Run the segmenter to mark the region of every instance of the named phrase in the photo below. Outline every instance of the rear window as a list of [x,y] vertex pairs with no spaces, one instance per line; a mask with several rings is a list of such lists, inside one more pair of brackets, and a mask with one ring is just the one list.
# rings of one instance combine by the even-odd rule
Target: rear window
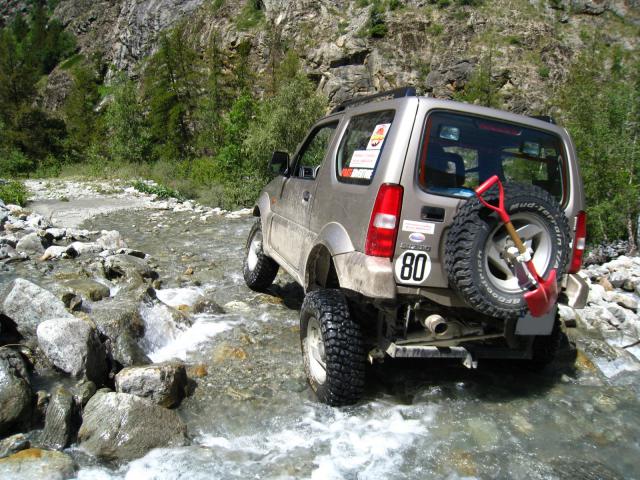
[[556,135],[517,125],[460,114],[437,112],[429,117],[425,130],[425,136],[419,160],[418,179],[421,186],[431,193],[468,197],[473,195],[473,189],[493,175],[498,175],[502,181],[534,184],[548,191],[561,203],[563,196],[563,151],[561,141]]
[[337,155],[337,176],[340,181],[348,183],[370,184],[385,144],[388,133],[392,125],[395,113],[392,109],[387,111],[374,112],[352,117],[341,141]]

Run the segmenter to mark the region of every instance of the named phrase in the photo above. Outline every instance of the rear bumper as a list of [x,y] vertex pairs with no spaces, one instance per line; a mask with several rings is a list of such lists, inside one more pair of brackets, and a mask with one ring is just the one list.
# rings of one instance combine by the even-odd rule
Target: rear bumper
[[369,256],[359,252],[350,252],[343,254],[337,255],[333,257],[334,264],[341,288],[347,289],[361,294],[368,297],[379,299],[392,300],[396,298],[396,286],[393,269],[393,265],[389,259]]

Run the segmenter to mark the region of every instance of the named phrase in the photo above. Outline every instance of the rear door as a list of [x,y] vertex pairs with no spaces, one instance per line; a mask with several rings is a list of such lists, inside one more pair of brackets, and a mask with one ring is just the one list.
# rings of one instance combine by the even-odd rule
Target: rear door
[[316,126],[310,133],[293,159],[289,177],[285,179],[280,193],[272,207],[273,215],[270,233],[270,242],[274,249],[296,272],[300,272],[300,262],[301,254],[312,240],[309,230],[309,221],[312,207],[317,188],[317,177],[335,133],[339,120],[334,120]]

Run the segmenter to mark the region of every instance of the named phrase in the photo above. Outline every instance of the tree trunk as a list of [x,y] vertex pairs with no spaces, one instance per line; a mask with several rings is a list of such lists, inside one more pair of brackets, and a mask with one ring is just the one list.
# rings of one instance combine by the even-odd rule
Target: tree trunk
[[635,254],[637,251],[637,245],[635,240],[633,220],[631,215],[627,215],[627,222],[626,220],[628,237],[629,247],[629,253]]

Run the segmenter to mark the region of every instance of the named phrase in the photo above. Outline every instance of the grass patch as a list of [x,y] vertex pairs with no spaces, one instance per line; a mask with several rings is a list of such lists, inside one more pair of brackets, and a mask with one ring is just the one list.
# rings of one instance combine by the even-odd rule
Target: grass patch
[[244,6],[236,20],[236,27],[241,31],[249,30],[261,24],[264,19],[264,13],[260,7],[259,3],[254,0],[249,0],[245,6]]
[[6,204],[16,204],[22,206],[24,206],[27,200],[28,191],[22,182],[10,180],[11,181],[0,181],[5,183],[0,183],[0,199]]
[[185,197],[178,191],[160,184],[151,184],[143,181],[137,180],[132,182],[132,186],[137,190],[143,193],[152,194],[157,195],[157,197],[163,199],[174,198],[180,201],[184,201]]
[[65,70],[69,70],[73,68],[75,66],[79,64],[84,60],[84,56],[81,54],[75,54],[60,64],[60,69]]

